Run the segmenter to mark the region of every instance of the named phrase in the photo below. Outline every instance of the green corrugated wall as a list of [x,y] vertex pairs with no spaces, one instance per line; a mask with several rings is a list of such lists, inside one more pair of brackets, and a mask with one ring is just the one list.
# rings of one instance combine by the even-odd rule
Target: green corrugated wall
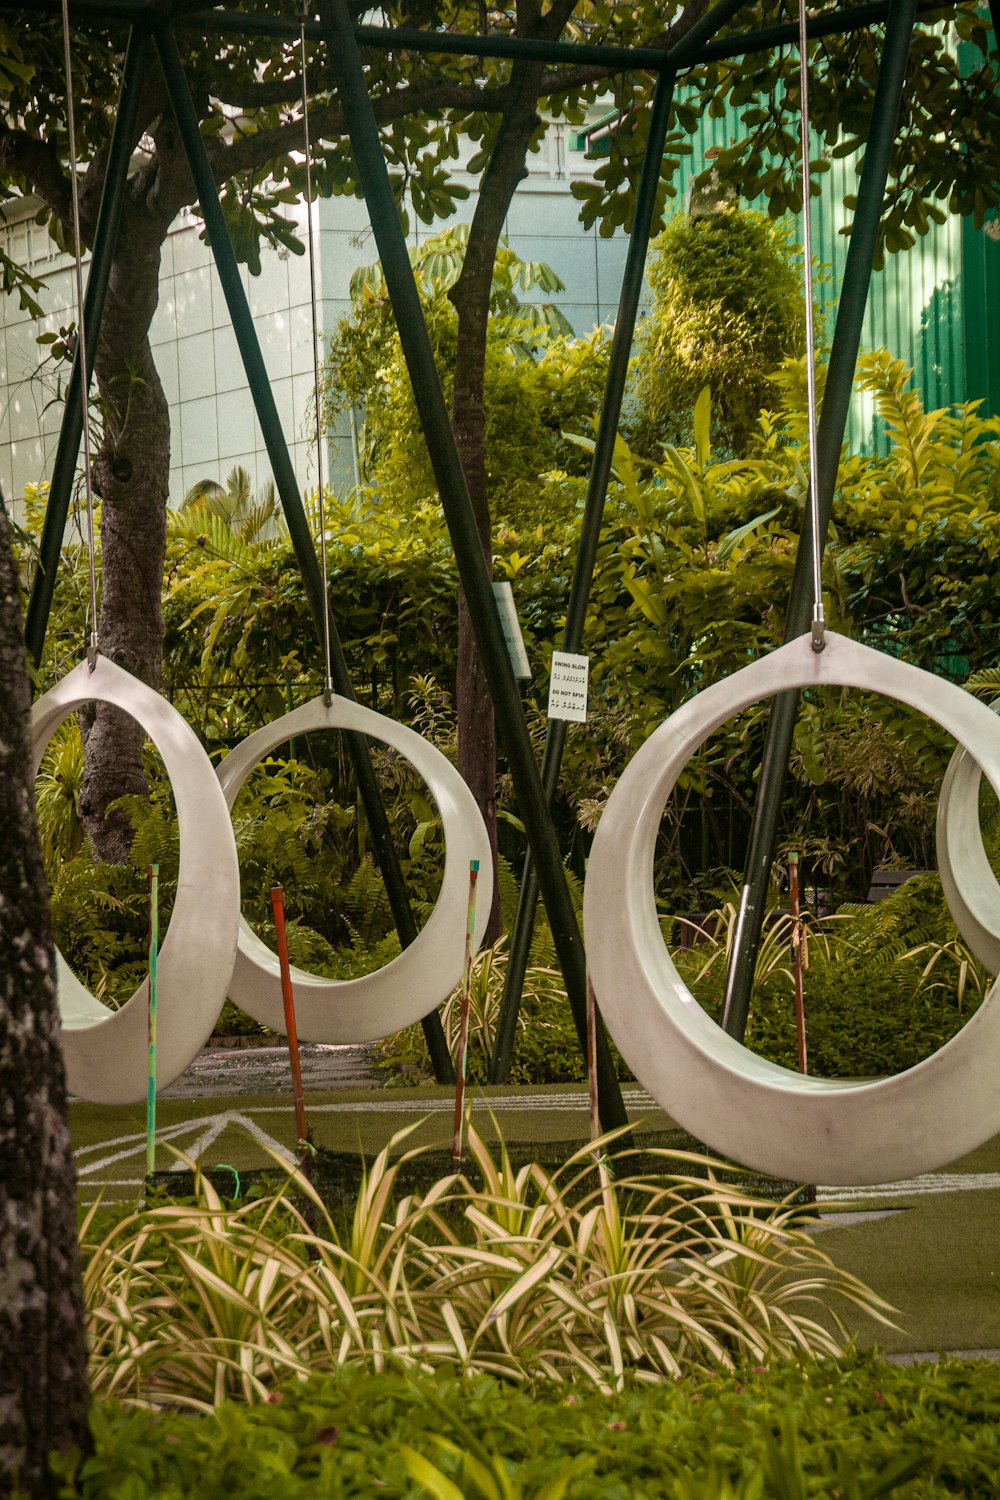
[[[983,397],[985,412],[1000,412],[1000,242],[987,230],[976,230],[971,221],[950,216],[943,226],[934,226],[907,252],[888,257],[886,267],[873,275],[861,348],[886,347],[913,368],[913,379],[928,409]],[[847,252],[848,237],[840,232],[849,218],[842,199],[857,189],[857,160],[836,160],[822,179],[822,197],[812,200],[813,254],[826,276],[817,286],[817,308],[827,342],[832,338],[837,298]],[[682,196],[691,180],[709,164],[708,150],[729,144],[742,130],[735,116],[713,119],[703,116],[692,143],[692,155],[682,161],[678,184]],[[872,451],[879,446],[879,435],[869,399],[856,393],[846,437],[853,450]],[[788,215],[791,238],[801,243],[801,220]],[[748,206],[766,208],[762,199]]]

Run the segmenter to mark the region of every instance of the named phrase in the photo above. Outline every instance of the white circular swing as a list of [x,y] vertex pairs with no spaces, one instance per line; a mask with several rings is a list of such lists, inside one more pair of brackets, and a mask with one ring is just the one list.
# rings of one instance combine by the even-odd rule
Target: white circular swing
[[891,1181],[938,1167],[979,1145],[1000,1129],[1000,984],[996,984],[962,1031],[930,1058],[894,1077],[860,1082],[822,1080],[790,1071],[751,1053],[709,1018],[680,977],[660,933],[652,881],[655,840],[665,801],[690,758],[720,724],[761,699],[791,689],[840,685],[881,692],[924,712],[951,732],[1000,795],[1000,738],[996,717],[958,686],[828,631],[824,651],[814,652],[810,635],[801,637],[695,696],[654,732],[631,761],[607,803],[593,844],[585,889],[584,922],[589,964],[602,1014],[623,1055],[639,1079],[672,1117],[715,1149],[760,1170],[802,1181],[849,1184]]
[[[297,1035],[311,1042],[342,1043],[374,1041],[424,1018],[446,998],[462,977],[468,916],[470,862],[479,863],[478,894],[472,952],[478,951],[488,924],[493,895],[493,863],[489,837],[480,809],[462,776],[434,746],[407,727],[334,692],[331,671],[331,642],[327,595],[328,573],[323,478],[323,450],[315,262],[305,22],[300,16],[300,46],[307,205],[307,237],[312,325],[315,433],[323,591],[324,693],[248,737],[220,763],[217,774],[230,810],[251,772],[267,754],[293,737],[313,731],[352,731],[373,737],[400,753],[424,779],[441,817],[445,846],[445,867],[441,889],[432,914],[413,942],[381,969],[346,981],[333,981],[290,966]],[[242,917],[230,993],[233,1002],[263,1024],[281,1033],[286,1029],[279,960]]]
[[[682,980],[662,940],[653,887],[653,853],[665,802],[690,758],[720,724],[761,699],[790,690],[842,686],[877,691],[924,712],[954,735],[961,746],[949,769],[939,806],[938,841],[943,885],[956,922],[975,953],[995,971],[1000,965],[1000,889],[986,858],[978,820],[978,792],[982,773],[1000,796],[1000,736],[996,717],[983,704],[949,682],[827,631],[823,615],[818,487],[814,462],[809,465],[814,614],[812,631],[700,693],[656,730],[632,759],[608,801],[594,840],[585,887],[584,924],[589,964],[598,1002],[612,1035],[637,1077],[676,1120],[717,1150],[758,1170],[811,1183],[862,1184],[894,1180],[942,1166],[1000,1131],[1000,980],[962,1030],[934,1055],[895,1077],[857,1081],[824,1080],[794,1072],[756,1056],[709,1018]],[[816,398],[809,217],[807,30],[804,0],[799,1],[799,52],[808,396],[810,451],[816,454]]]
[[[108,659],[98,655],[93,667],[85,660],[37,701],[32,711],[31,728],[36,771],[54,731],[71,714],[94,700],[111,704],[135,718],[160,752],[171,783],[177,812],[180,846],[177,890],[171,919],[158,958],[157,1085],[164,1088],[184,1071],[208,1039],[226,997],[235,952],[239,902],[239,875],[234,837],[226,803],[210,763],[195,735],[175,709],[160,695]],[[117,1104],[142,1100],[147,1090],[147,987],[144,982],[120,1008],[112,1012],[83,985],[57,951],[57,986],[68,1086],[72,1092],[94,1103]]]
[[[400,753],[423,778],[440,813],[445,838],[445,868],[441,889],[433,912],[414,942],[381,969],[350,980],[334,981],[291,967],[298,1036],[313,1042],[340,1043],[373,1041],[420,1020],[444,1000],[462,977],[468,906],[470,860],[480,861],[474,949],[482,942],[492,904],[493,874],[489,837],[477,804],[463,778],[439,750],[410,729],[344,697],[332,696],[329,705],[321,695],[247,738],[220,763],[217,773],[229,810],[250,774],[265,756],[290,738],[319,730],[348,730],[370,735]],[[266,1026],[280,1032],[285,1028],[279,959],[241,917],[236,957],[229,993],[235,1004]]]
[[[958,748],[952,757],[942,784],[937,816],[937,854],[940,877],[949,909],[959,931],[973,953],[992,974],[1000,974],[1000,887],[985,852],[980,823],[979,803],[982,769],[968,750]],[[1000,724],[994,718],[994,735],[1000,737]],[[1000,705],[993,705],[993,713],[1000,712]]]

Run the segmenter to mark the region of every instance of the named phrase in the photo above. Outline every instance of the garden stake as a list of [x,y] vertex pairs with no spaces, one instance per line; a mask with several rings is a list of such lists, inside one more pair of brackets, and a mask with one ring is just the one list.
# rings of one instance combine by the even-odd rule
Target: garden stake
[[[798,852],[790,851],[788,857],[790,903],[792,920],[792,938],[793,980],[798,1062],[799,1071],[804,1074],[808,1073],[807,1045],[803,985],[803,971],[807,961],[805,937],[800,918],[799,872]],[[813,1183],[805,1187],[806,1202],[816,1203],[816,1188]]]
[[151,1182],[155,1169],[156,1097],[157,1003],[158,900],[158,863],[148,865],[148,887],[149,935],[148,958],[149,968],[148,991],[148,1030],[147,1133],[147,1179]]
[[591,1139],[597,1139],[602,1132],[600,1120],[597,1063],[597,1030],[596,1026],[597,1014],[596,998],[592,981],[588,970],[586,983],[587,993],[587,1063],[589,1087],[589,1107]]
[[800,1073],[808,1074],[807,1048],[803,986],[804,951],[800,913],[798,853],[793,851],[788,854],[789,890],[792,921],[791,945],[792,949],[794,995],[798,1064]]
[[462,988],[460,1007],[460,1030],[457,1062],[455,1067],[456,1083],[453,1138],[453,1163],[456,1169],[460,1166],[462,1153],[462,1125],[467,1066],[468,1025],[471,1002],[471,984],[479,861],[473,858],[470,862],[468,910]]
[[275,922],[277,951],[279,959],[286,1031],[292,1079],[296,1135],[301,1151],[308,1141],[308,1136],[295,1017],[288,951],[282,887],[273,887],[270,893]]

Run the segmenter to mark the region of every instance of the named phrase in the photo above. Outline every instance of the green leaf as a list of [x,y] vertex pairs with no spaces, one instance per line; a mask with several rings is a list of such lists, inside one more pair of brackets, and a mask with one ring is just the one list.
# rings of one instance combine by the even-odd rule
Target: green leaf
[[699,469],[703,472],[707,469],[710,456],[711,394],[710,387],[706,385],[700,391],[695,401],[693,417],[693,429],[695,452]]
[[761,514],[730,532],[720,541],[716,549],[716,559],[719,563],[726,561],[748,536],[774,518],[780,513],[780,507],[775,507],[769,511]]
[[433,1464],[417,1451],[405,1445],[401,1445],[399,1451],[408,1474],[434,1496],[436,1500],[468,1500],[461,1490]]

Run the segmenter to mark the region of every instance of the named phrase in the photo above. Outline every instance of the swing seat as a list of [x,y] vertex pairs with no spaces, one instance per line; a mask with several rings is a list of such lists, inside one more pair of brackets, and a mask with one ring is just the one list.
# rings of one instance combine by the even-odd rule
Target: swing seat
[[[262,759],[288,740],[311,732],[347,730],[369,735],[401,754],[424,780],[442,820],[446,850],[444,876],[435,909],[413,943],[381,969],[350,980],[335,981],[291,967],[297,1033],[301,1039],[323,1043],[357,1043],[377,1040],[420,1020],[447,998],[462,977],[468,916],[470,860],[479,860],[478,894],[473,952],[478,950],[488,924],[493,892],[493,866],[488,834],[479,807],[461,775],[439,750],[412,730],[345,697],[334,696],[329,705],[319,696],[248,737],[220,763],[216,772],[230,812],[243,785]],[[232,1001],[264,1025],[280,1033],[286,1029],[278,958],[241,917],[237,953],[230,989]]]
[[969,858],[973,800],[967,785],[982,772],[1000,795],[1000,735],[994,713],[963,690],[945,680],[827,631],[825,650],[816,653],[807,634],[695,696],[660,726],[632,759],[610,797],[594,839],[585,891],[584,924],[590,969],[602,1015],[634,1074],[675,1120],[720,1153],[757,1170],[803,1182],[858,1185],[895,1181],[944,1166],[1000,1132],[1000,985],[995,984],[963,1029],[934,1055],[894,1077],[858,1082],[809,1078],[754,1055],[712,1021],[683,982],[661,938],[653,886],[653,852],[665,803],[689,759],[721,724],[761,699],[792,689],[841,685],[881,693],[922,711],[955,737],[967,756],[952,780],[963,816],[948,836],[953,883],[968,910],[975,910],[997,883],[984,861]]
[[[178,819],[180,850],[177,890],[171,919],[158,954],[157,1088],[166,1087],[184,1071],[208,1039],[225,1000],[234,961],[239,910],[239,874],[235,841],[226,804],[208,758],[190,727],[163,697],[101,655],[92,670],[84,661],[35,702],[30,720],[36,773],[52,734],[68,716],[93,700],[109,703],[135,718],[158,749],[171,782]],[[112,1011],[86,989],[57,951],[57,986],[68,1087],[72,1093],[97,1104],[133,1103],[146,1098],[148,1073],[148,987],[145,981],[119,1009]]]

